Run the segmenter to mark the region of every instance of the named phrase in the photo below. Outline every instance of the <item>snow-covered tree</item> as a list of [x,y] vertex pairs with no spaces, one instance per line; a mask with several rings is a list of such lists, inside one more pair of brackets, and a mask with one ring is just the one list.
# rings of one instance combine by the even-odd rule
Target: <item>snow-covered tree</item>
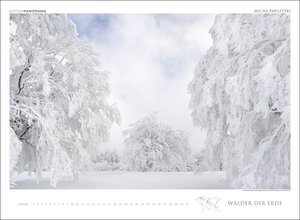
[[215,22],[210,31],[213,41],[213,45],[203,57],[196,69],[194,78],[187,88],[191,95],[190,106],[192,110],[192,116],[195,125],[201,126],[207,130],[207,137],[206,148],[210,169],[219,170],[222,165],[226,171],[228,180],[232,187],[239,188],[289,188],[290,160],[290,16],[286,14],[230,14],[216,16]]
[[158,114],[154,113],[132,124],[128,130],[124,131],[125,141],[124,159],[131,170],[147,172],[148,171],[186,171],[190,169],[191,158],[191,149],[188,140],[188,136],[186,132],[179,130],[175,130],[164,124],[158,122],[157,115]]
[[120,169],[120,159],[118,153],[115,151],[107,150],[99,154],[93,162],[94,162],[95,170],[100,171],[115,171]]
[[50,170],[51,183],[54,187],[61,179],[76,179],[79,170],[88,166],[91,157],[96,156],[102,143],[108,140],[110,126],[115,122],[119,122],[119,114],[115,105],[108,105],[107,98],[110,92],[108,81],[108,73],[102,69],[98,56],[87,42],[78,38],[75,26],[67,16],[62,14],[10,14],[10,21],[10,66],[11,70],[10,79],[10,124],[16,135],[22,143],[22,147],[17,166],[20,171],[35,171],[38,180],[41,176],[43,170]]
[[206,150],[204,149],[203,148],[200,152],[193,155],[193,169],[194,173],[200,173],[204,171],[208,171],[209,169],[207,165],[207,159],[209,159],[206,154]]

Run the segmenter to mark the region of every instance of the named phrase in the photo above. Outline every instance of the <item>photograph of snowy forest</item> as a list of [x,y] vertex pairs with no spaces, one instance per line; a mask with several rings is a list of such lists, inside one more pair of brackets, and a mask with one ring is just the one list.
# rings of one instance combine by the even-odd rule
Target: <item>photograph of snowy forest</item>
[[11,13],[10,18],[10,156],[10,189],[285,189],[290,190],[290,15],[285,14],[81,14]]

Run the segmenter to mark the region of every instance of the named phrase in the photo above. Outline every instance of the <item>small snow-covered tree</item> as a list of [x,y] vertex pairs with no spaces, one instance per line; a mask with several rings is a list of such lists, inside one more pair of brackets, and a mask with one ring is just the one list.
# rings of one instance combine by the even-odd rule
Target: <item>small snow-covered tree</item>
[[193,155],[193,169],[194,173],[200,173],[204,171],[208,171],[209,169],[207,165],[207,159],[209,159],[206,154],[206,150],[204,149],[203,149],[198,153]]
[[114,151],[106,150],[98,155],[94,161],[95,170],[100,171],[115,171],[120,169],[120,160],[119,156],[116,151]]
[[158,114],[154,113],[132,124],[128,130],[124,131],[125,143],[124,158],[131,170],[141,171],[145,172],[150,171],[189,171],[191,160],[191,149],[188,140],[188,136],[186,132],[179,130],[175,130],[164,124],[158,122],[157,115]]
[[115,105],[108,105],[107,98],[110,92],[107,72],[102,69],[98,56],[86,40],[78,39],[75,25],[66,15],[60,14],[10,14],[10,45],[10,125],[18,138],[23,143],[17,166],[19,171],[34,171],[38,180],[41,176],[43,170],[50,170],[51,183],[54,187],[61,179],[76,179],[79,170],[89,165],[91,157],[96,156],[102,143],[108,140],[110,126],[115,122],[119,122],[119,114]]
[[231,14],[216,16],[215,22],[210,31],[213,41],[213,45],[203,57],[196,69],[194,78],[187,88],[191,95],[190,106],[192,110],[192,117],[195,125],[201,126],[207,130],[207,138],[206,147],[209,165],[210,169],[219,170],[222,165],[226,171],[228,180],[232,187],[239,188],[289,188],[290,162],[290,16],[286,14]]

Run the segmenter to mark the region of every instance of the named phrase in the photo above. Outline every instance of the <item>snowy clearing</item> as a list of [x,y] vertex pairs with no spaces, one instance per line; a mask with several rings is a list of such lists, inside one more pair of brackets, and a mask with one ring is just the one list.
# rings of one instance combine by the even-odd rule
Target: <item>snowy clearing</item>
[[[228,188],[225,183],[225,172],[207,172],[195,175],[191,172],[119,172],[87,172],[82,174],[77,182],[66,181],[62,182],[57,185],[57,189],[223,189]],[[50,184],[49,173],[45,173],[44,177],[41,179],[39,184],[36,184],[35,176],[29,176],[25,172],[17,176],[15,183],[18,184],[12,189],[55,189]]]

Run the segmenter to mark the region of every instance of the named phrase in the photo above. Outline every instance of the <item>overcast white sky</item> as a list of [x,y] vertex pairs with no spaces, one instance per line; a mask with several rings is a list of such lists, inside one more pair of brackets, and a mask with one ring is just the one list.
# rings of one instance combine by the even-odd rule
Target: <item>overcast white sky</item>
[[194,127],[188,106],[190,96],[187,92],[187,85],[192,80],[195,67],[202,56],[212,44],[209,30],[213,24],[215,15],[196,14],[84,14],[73,14],[68,15],[76,25],[80,37],[87,37],[99,52],[104,68],[110,72],[111,95],[110,100],[117,103],[122,116],[122,126],[114,125],[111,132],[111,143],[107,146],[122,152],[124,148],[122,131],[128,128],[130,124],[156,111],[160,120],[175,129],[187,130],[190,134],[190,141],[192,149],[197,153],[203,146],[205,134],[199,127]]

